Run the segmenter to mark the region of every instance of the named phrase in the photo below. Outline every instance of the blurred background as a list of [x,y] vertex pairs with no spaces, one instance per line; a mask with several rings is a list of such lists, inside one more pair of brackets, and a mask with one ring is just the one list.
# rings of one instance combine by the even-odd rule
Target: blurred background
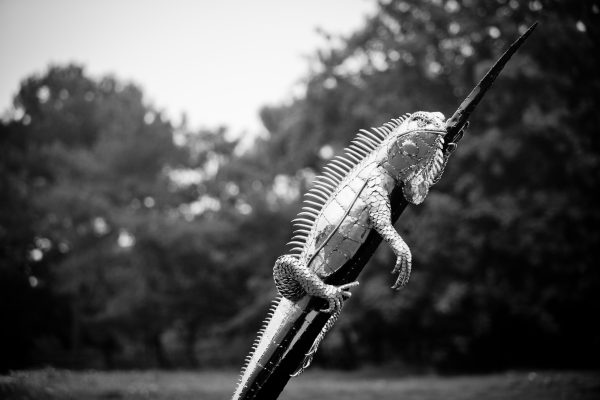
[[283,253],[303,194],[322,165],[345,147],[360,128],[377,126],[404,113],[420,110],[441,111],[449,116],[500,53],[535,20],[541,24],[504,71],[471,120],[471,126],[442,178],[422,206],[408,208],[396,226],[412,250],[414,267],[410,284],[398,293],[392,292],[394,253],[383,245],[367,266],[343,316],[322,345],[314,364],[323,368],[355,369],[367,366],[393,365],[408,371],[485,372],[524,368],[571,369],[600,367],[600,271],[598,266],[600,243],[600,74],[599,1],[425,0],[275,2],[83,2],[69,1],[45,2],[1,0],[0,5],[0,48],[2,52],[0,155],[0,372],[45,366],[79,369],[184,368],[239,368],[275,292],[271,273],[275,258]]

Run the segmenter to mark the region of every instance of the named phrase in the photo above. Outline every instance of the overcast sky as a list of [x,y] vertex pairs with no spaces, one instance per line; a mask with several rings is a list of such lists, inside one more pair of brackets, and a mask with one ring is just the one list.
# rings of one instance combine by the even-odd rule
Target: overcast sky
[[21,80],[32,73],[42,74],[49,64],[81,63],[94,78],[111,72],[118,78],[135,82],[142,86],[149,102],[162,109],[177,123],[182,112],[187,114],[190,127],[226,125],[236,132],[246,131],[255,132],[261,129],[257,114],[261,105],[278,103],[290,98],[294,85],[309,70],[306,56],[325,43],[315,28],[336,34],[348,34],[360,27],[366,15],[372,14],[375,8],[374,0],[145,0],[0,0],[0,114],[8,110]]

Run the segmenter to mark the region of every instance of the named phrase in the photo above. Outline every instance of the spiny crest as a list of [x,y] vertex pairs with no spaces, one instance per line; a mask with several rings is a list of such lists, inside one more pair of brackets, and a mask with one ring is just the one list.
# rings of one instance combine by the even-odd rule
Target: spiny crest
[[250,353],[245,358],[243,367],[242,367],[240,376],[238,381],[238,385],[240,384],[252,358],[253,357],[260,342],[264,334],[269,323],[270,322],[277,307],[282,298],[279,294],[271,303],[267,316],[258,332],[257,336],[255,340],[252,345]]
[[304,196],[302,210],[292,222],[294,227],[293,237],[288,245],[292,246],[289,254],[299,257],[308,236],[318,215],[343,179],[384,141],[393,131],[399,127],[410,114],[406,113],[399,118],[390,121],[379,127],[374,127],[369,130],[361,129],[349,146],[344,149],[344,154],[336,156],[323,168],[322,174],[316,177],[312,186]]

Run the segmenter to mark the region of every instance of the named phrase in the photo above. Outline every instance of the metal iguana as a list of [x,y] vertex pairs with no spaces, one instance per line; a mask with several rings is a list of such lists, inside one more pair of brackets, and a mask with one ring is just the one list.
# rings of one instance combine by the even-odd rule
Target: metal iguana
[[490,70],[448,121],[440,112],[415,112],[392,120],[380,127],[360,131],[342,156],[335,157],[324,169],[323,174],[317,177],[313,186],[306,194],[302,210],[294,221],[295,235],[289,243],[293,247],[289,253],[278,258],[272,271],[279,294],[246,362],[233,399],[275,399],[291,375],[296,375],[308,367],[321,341],[340,315],[344,300],[351,296],[350,289],[359,284],[355,280],[361,268],[382,239],[390,245],[397,258],[393,273],[399,273],[392,289],[399,289],[408,282],[411,270],[411,251],[392,225],[400,212],[392,213],[395,206],[402,210],[406,203],[419,204],[423,202],[431,186],[438,181],[467,124],[467,118],[507,61],[534,28],[535,24],[518,39]]

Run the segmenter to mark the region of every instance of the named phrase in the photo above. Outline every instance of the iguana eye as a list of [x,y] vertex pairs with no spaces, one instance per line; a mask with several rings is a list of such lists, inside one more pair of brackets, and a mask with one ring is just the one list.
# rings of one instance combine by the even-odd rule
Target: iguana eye
[[427,125],[427,121],[423,118],[419,116],[415,118],[415,121],[417,125],[417,127],[422,128],[426,126]]
[[410,140],[406,140],[401,144],[400,149],[401,151],[404,155],[415,156],[418,154],[418,148],[414,142]]

